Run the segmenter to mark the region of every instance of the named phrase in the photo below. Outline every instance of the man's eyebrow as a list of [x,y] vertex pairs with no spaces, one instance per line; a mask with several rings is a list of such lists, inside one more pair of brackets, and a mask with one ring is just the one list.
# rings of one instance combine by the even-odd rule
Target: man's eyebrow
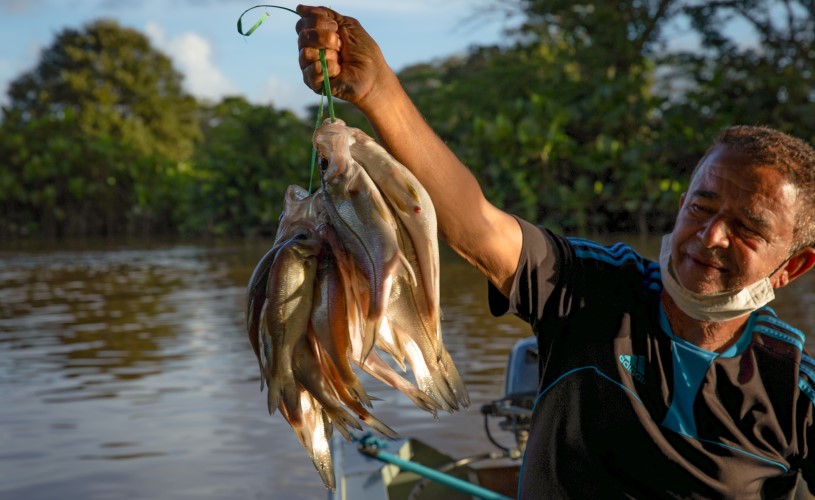
[[698,189],[693,192],[691,196],[694,197],[698,197],[703,198],[709,200],[715,200],[719,198],[719,195],[715,192],[702,189]]
[[759,214],[753,211],[749,208],[744,208],[742,211],[747,219],[751,221],[753,224],[762,229],[769,227],[769,223],[767,219],[763,217]]

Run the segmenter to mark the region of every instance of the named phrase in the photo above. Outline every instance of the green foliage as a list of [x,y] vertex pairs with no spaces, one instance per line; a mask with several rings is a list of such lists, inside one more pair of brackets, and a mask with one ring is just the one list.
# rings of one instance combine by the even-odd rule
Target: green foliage
[[[241,97],[232,97],[202,111],[202,127],[205,139],[194,157],[194,170],[190,171],[186,196],[178,222],[184,232],[195,234],[233,235],[274,234],[276,223],[282,210],[283,196],[288,185],[297,183],[307,189],[311,180],[310,171],[311,137],[313,126],[305,123],[289,111],[276,111],[270,107],[253,106]],[[314,190],[319,184],[319,172],[315,172],[313,183]]]
[[80,132],[91,137],[118,137],[136,152],[145,155],[155,155],[178,161],[190,158],[200,134],[196,119],[196,101],[181,90],[181,75],[174,69],[166,56],[151,47],[146,37],[137,31],[120,27],[115,21],[101,20],[89,24],[81,31],[67,29],[58,34],[53,45],[45,49],[37,66],[13,81],[8,92],[10,104],[6,112],[5,123],[21,127],[36,119],[58,119],[66,113],[72,112]]
[[[5,127],[0,139],[0,204],[3,209],[0,225],[0,234],[34,235],[52,237],[122,234],[144,224],[149,216],[155,216],[162,206],[153,196],[163,188],[164,175],[159,171],[163,161],[139,155],[119,138],[108,136],[90,136],[81,131],[78,117],[70,110],[58,118],[46,117],[29,120],[25,128]],[[137,197],[139,191],[146,191],[151,196]],[[155,233],[158,228],[150,226],[148,230]]]
[[109,235],[139,232],[172,232],[173,192],[173,172],[191,156],[200,133],[196,119],[196,102],[180,89],[181,75],[171,67],[168,58],[151,48],[146,38],[136,31],[122,28],[112,21],[96,21],[80,31],[68,29],[58,35],[53,45],[45,50],[37,66],[14,81],[9,90],[10,103],[3,111],[3,121],[0,133],[0,182],[5,188],[0,196],[0,235],[35,235],[51,237]]
[[[795,0],[779,0],[758,3],[754,0],[712,0],[685,9],[695,29],[701,36],[702,51],[677,53],[665,59],[676,70],[671,77],[686,82],[687,91],[677,99],[670,112],[694,117],[703,130],[714,135],[722,128],[733,123],[766,124],[809,140],[815,139],[815,47],[815,12],[811,1]],[[745,26],[755,39],[755,43],[739,43],[728,37],[727,26],[736,23]]]
[[481,48],[467,56],[407,69],[400,76],[430,122],[474,171],[493,202],[521,216],[580,233],[614,230],[649,230],[642,216],[669,202],[671,197],[653,189],[653,184],[668,176],[667,166],[656,158],[652,146],[661,100],[651,94],[653,65],[644,53],[662,20],[633,15],[628,10],[549,1],[545,2],[521,2],[528,14],[528,22],[520,29],[521,40],[510,48]]
[[[694,165],[721,128],[734,123],[767,124],[812,141],[815,134],[815,12],[805,0],[625,0],[614,2],[559,0],[498,0],[522,13],[524,20],[505,45],[476,47],[467,54],[405,68],[398,76],[430,124],[473,171],[493,203],[522,217],[570,232],[659,231],[670,230],[679,196]],[[194,235],[269,235],[274,232],[286,187],[294,182],[308,188],[311,147],[316,108],[305,121],[287,111],[253,105],[236,96],[205,108],[181,90],[181,78],[164,55],[151,48],[145,36],[109,21],[96,21],[79,30],[68,29],[59,34],[34,69],[12,83],[0,130],[0,237],[19,235],[63,236],[174,233]],[[678,50],[668,45],[668,26],[687,25],[701,45],[694,50]],[[334,102],[337,117],[372,134],[365,117],[345,103]],[[746,42],[733,39],[732,22],[749,27],[753,38]]]

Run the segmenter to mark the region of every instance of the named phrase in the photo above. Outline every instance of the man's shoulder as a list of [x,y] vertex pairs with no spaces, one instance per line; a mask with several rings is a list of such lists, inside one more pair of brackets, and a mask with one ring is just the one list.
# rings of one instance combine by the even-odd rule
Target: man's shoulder
[[805,355],[809,357],[805,350],[806,337],[803,332],[780,318],[772,308],[765,306],[754,313],[750,320],[750,327],[754,333],[759,335],[762,345],[777,353],[797,362]]

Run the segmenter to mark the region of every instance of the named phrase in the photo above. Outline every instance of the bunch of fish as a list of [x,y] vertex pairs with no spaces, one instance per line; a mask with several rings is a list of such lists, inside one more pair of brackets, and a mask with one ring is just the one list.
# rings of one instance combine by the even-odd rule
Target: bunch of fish
[[[325,121],[315,132],[313,141],[320,158],[321,188],[310,194],[300,186],[289,186],[285,196],[285,205],[273,246],[258,263],[248,285],[247,331],[261,371],[261,391],[266,384],[269,412],[279,409],[308,453],[327,487],[334,490],[335,480],[328,442],[335,427],[350,442],[352,429],[362,430],[361,422],[389,438],[398,434],[370,413],[371,399],[357,376],[355,366],[407,395],[415,405],[437,417],[437,410],[453,411],[470,404],[466,389],[450,355],[442,343],[439,296],[439,256],[435,213],[430,197],[415,177],[367,134],[340,121]],[[416,383],[407,380],[382,357],[387,353],[404,373],[409,365]]]

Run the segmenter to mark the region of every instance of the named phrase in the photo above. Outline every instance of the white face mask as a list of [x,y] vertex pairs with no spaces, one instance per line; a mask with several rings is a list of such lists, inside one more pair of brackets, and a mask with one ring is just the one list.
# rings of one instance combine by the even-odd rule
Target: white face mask
[[762,307],[774,299],[774,292],[768,276],[738,291],[704,295],[690,291],[681,284],[675,274],[671,259],[672,233],[663,236],[659,260],[662,280],[664,289],[683,312],[695,320],[719,322],[730,320],[746,315]]

